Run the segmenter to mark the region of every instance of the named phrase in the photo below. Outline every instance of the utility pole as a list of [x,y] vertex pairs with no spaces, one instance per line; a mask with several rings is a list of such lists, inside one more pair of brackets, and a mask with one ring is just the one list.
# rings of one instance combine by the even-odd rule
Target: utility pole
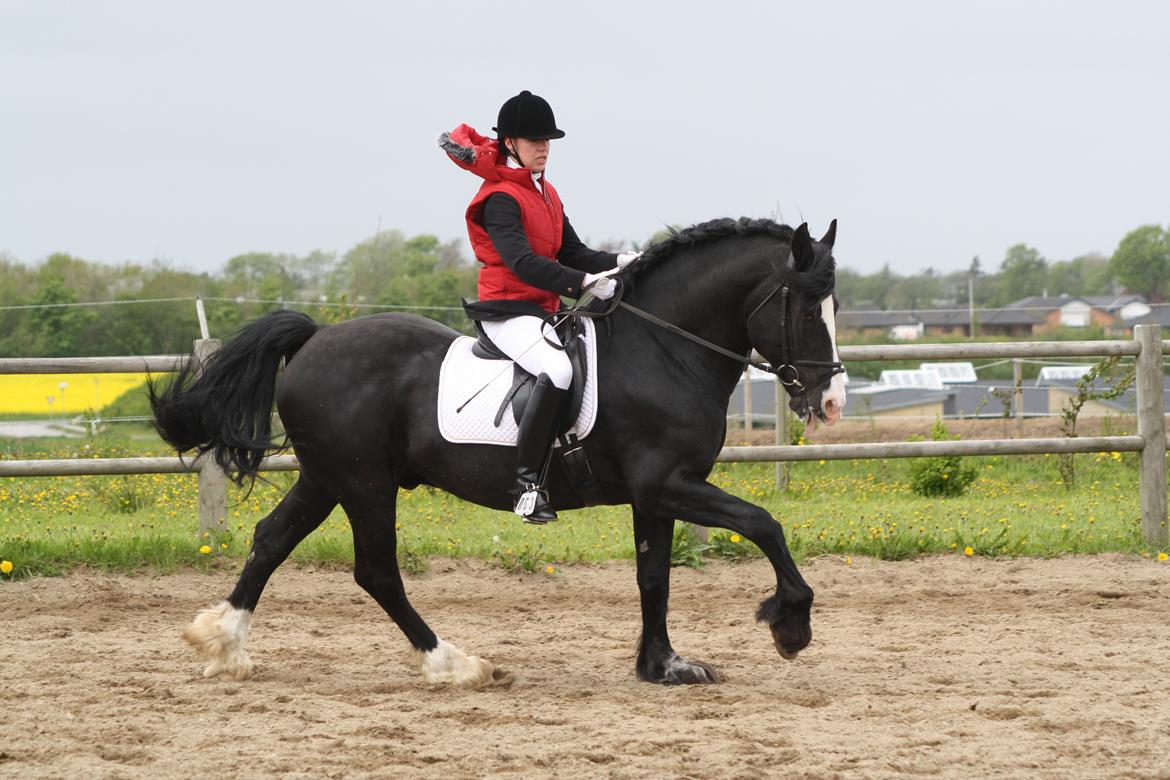
[[975,340],[977,335],[977,328],[975,316],[974,295],[974,281],[979,272],[979,259],[977,255],[973,258],[969,271],[968,282],[969,325],[969,332],[971,340]]

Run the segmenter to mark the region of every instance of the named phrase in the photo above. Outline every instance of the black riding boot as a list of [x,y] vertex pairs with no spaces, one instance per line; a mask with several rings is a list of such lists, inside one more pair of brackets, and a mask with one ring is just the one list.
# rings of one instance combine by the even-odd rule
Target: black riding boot
[[[513,492],[516,497],[516,512],[523,515],[525,522],[542,524],[556,520],[557,516],[547,499],[547,493],[540,483],[542,471],[557,431],[563,402],[569,391],[558,389],[546,374],[542,373],[537,378],[519,426],[516,459],[516,486]],[[535,492],[535,503],[530,507],[520,508],[521,499],[530,492]]]

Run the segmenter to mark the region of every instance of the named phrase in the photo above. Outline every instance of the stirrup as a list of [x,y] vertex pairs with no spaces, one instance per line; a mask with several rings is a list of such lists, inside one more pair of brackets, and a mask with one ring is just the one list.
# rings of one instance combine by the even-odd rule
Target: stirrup
[[522,518],[524,523],[543,525],[558,519],[556,513],[548,502],[547,495],[542,489],[535,485],[525,484],[524,489],[519,495],[515,503],[514,512]]

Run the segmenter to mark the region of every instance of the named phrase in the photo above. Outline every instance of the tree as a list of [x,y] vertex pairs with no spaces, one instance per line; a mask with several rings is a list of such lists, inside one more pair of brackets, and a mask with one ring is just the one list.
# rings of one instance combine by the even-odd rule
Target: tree
[[1044,292],[1048,275],[1047,262],[1037,250],[1020,242],[1008,249],[1000,271],[1000,292],[1009,299],[999,303],[1005,303],[1027,297],[1040,295]]
[[1073,262],[1079,262],[1083,265],[1081,273],[1083,281],[1081,295],[1106,295],[1114,292],[1114,285],[1109,266],[1109,259],[1098,253],[1091,253],[1075,258]]
[[[35,272],[6,254],[0,254],[0,307],[13,307],[31,303],[36,293],[38,285]],[[27,322],[28,310],[13,308],[0,308],[0,357],[10,357],[32,355],[25,350],[26,345],[22,341],[25,332],[21,325]]]
[[836,271],[836,280],[835,291],[843,307],[852,309],[867,308],[872,304],[864,298],[862,291],[865,277],[858,272],[850,268],[838,267]]
[[900,279],[897,284],[891,287],[885,297],[885,303],[892,310],[908,310],[929,309],[935,306],[935,302],[944,296],[944,289],[940,278],[936,277],[930,268],[925,273]]
[[[400,300],[404,289],[412,285],[409,280],[438,272],[466,273],[473,267],[465,261],[457,241],[443,243],[433,235],[422,234],[408,239],[401,231],[391,230],[362,241],[349,250],[337,264],[331,273],[328,286],[331,298],[345,294],[351,302],[388,302],[387,296]],[[458,305],[457,299],[443,305]]]
[[34,302],[45,307],[31,310],[28,320],[29,327],[28,340],[34,355],[49,357],[60,357],[88,354],[81,348],[83,339],[95,317],[94,311],[88,309],[66,305],[77,302],[77,295],[65,285],[65,278],[51,268],[42,274],[42,282]]
[[1053,295],[1101,295],[1110,293],[1107,259],[1094,253],[1076,257],[1072,260],[1055,262],[1049,265],[1047,288]]
[[1130,292],[1145,295],[1150,302],[1163,302],[1166,296],[1168,279],[1170,272],[1170,233],[1157,225],[1144,225],[1128,233],[1122,240],[1109,262],[1110,271],[1115,279]]
[[298,257],[293,257],[285,268],[295,279],[297,290],[297,296],[303,300],[316,300],[325,290],[328,278],[337,257],[336,252],[328,252],[321,250],[314,250],[306,255]]
[[294,297],[297,287],[295,278],[290,271],[296,264],[296,258],[286,255],[253,252],[233,257],[226,264],[224,273],[232,294],[267,300],[286,300]]
[[868,297],[875,301],[880,308],[887,308],[894,289],[903,279],[899,274],[892,272],[888,262],[883,265],[881,270],[868,278],[869,286],[868,291]]
[[[104,307],[98,310],[107,333],[99,349],[110,354],[129,355],[185,353],[191,349],[192,343],[200,334],[195,305],[191,302],[167,302],[163,303],[141,303]],[[125,271],[134,273],[140,282],[136,290],[114,296],[120,300],[131,300],[204,297],[221,295],[220,283],[205,273],[199,274],[175,269],[156,261],[149,266],[126,266]],[[212,336],[225,338],[241,323],[216,321],[217,313],[238,310],[234,305],[228,308],[216,303],[207,302]]]

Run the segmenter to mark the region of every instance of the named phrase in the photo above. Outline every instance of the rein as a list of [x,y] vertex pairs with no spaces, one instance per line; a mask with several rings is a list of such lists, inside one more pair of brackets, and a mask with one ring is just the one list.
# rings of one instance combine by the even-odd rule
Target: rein
[[[786,283],[780,281],[753,309],[745,322],[749,327],[752,320],[771,299],[780,293],[781,364],[775,367],[767,363],[752,359],[750,351],[747,355],[741,355],[704,339],[652,314],[621,300],[625,287],[621,285],[608,306],[600,312],[585,311],[581,305],[557,314],[590,318],[604,318],[619,307],[666,330],[689,340],[707,349],[737,362],[742,366],[748,365],[775,376],[793,399],[801,399],[807,410],[811,408],[807,398],[808,394],[828,385],[834,376],[845,371],[844,363],[837,361],[818,361],[793,359],[794,348],[788,321],[790,290]],[[805,386],[799,378],[798,366],[828,369],[811,385]]]

